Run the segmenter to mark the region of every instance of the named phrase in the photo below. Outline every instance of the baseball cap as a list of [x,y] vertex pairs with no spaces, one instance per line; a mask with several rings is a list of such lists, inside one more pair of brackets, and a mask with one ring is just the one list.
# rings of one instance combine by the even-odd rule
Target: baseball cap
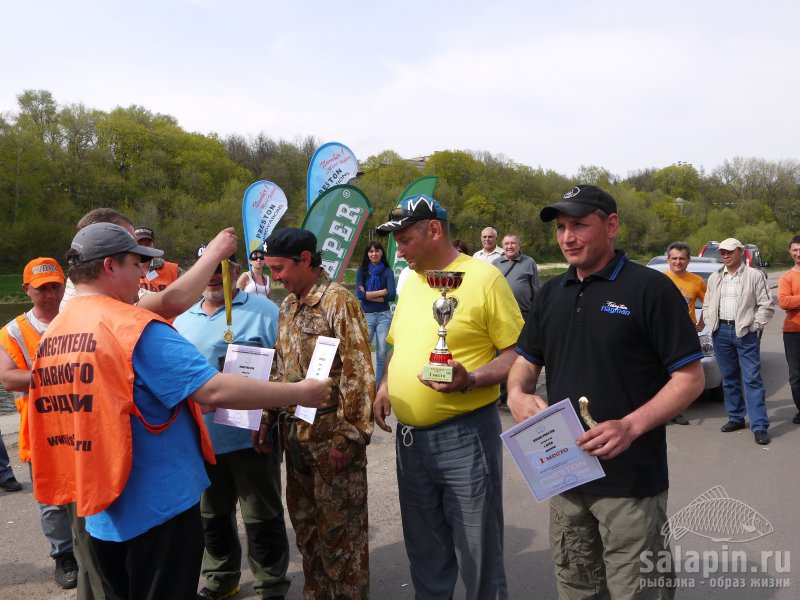
[[78,264],[124,252],[129,252],[152,258],[163,256],[164,251],[139,245],[129,231],[118,225],[110,223],[94,223],[80,230],[73,239],[71,245],[70,264]]
[[543,208],[540,212],[540,219],[545,222],[552,221],[559,212],[572,216],[584,216],[599,209],[608,214],[617,213],[617,203],[611,195],[598,187],[593,185],[577,185],[563,195],[561,201]]
[[154,234],[152,229],[147,227],[140,226],[134,229],[134,234],[137,241],[144,239],[151,239],[154,243],[155,239]]
[[379,234],[386,235],[392,232],[402,230],[419,221],[426,220],[448,221],[448,213],[439,202],[429,196],[420,194],[404,198],[397,207],[391,210],[388,215],[389,220],[376,228]]
[[66,278],[58,262],[51,258],[43,257],[39,257],[27,263],[23,272],[23,284],[29,284],[36,289],[47,283],[56,283],[65,284]]
[[268,237],[265,242],[265,256],[270,257],[295,258],[300,256],[301,252],[308,251],[314,254],[317,250],[317,238],[313,233],[307,230],[296,228],[285,228],[275,232]]
[[[195,252],[197,260],[201,257],[205,251],[209,243],[204,243],[199,245]],[[230,261],[239,264],[235,251],[229,258]]]
[[744,246],[738,239],[732,238],[728,238],[719,243],[718,249],[720,250],[733,251],[738,248],[743,250]]

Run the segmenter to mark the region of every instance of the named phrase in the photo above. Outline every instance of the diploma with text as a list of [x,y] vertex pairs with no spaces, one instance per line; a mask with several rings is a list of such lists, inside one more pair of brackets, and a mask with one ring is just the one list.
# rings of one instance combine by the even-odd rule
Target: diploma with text
[[564,399],[502,433],[501,438],[513,458],[537,502],[541,502],[557,494],[605,476],[599,460],[579,448],[574,441],[585,432],[569,399]]
[[[268,381],[274,356],[274,349],[231,344],[227,348],[223,372],[227,374],[233,374]],[[262,413],[262,409],[248,410],[241,410],[218,408],[215,414],[214,423],[254,430],[258,430],[260,426]]]

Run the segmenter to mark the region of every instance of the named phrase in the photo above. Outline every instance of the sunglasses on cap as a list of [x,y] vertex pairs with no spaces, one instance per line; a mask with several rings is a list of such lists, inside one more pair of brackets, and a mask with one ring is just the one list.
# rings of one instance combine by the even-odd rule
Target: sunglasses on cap
[[388,214],[389,220],[395,221],[407,218],[412,218],[417,220],[438,219],[446,219],[446,214],[441,214],[436,207],[425,201],[424,204],[416,206],[410,210],[402,206],[396,207],[390,210]]

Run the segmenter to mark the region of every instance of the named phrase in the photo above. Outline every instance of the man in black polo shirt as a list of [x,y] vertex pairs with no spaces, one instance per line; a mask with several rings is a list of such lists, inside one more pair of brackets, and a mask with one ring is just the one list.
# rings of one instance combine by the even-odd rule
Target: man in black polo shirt
[[704,383],[698,337],[686,311],[686,304],[675,286],[660,273],[630,262],[623,251],[612,248],[620,226],[614,198],[596,186],[580,185],[567,192],[560,201],[541,210],[540,219],[557,223],[557,241],[570,266],[566,273],[545,283],[537,294],[517,346],[518,356],[508,376],[508,405],[518,422],[544,409],[548,402],[534,393],[542,367],[547,367],[547,398],[552,403],[569,397],[577,411],[580,396],[588,397],[593,418],[601,423],[576,439],[580,448],[601,459],[606,476],[554,497],[551,501],[550,538],[560,595],[568,598],[632,597],[637,590],[648,598],[672,598],[675,590],[661,586],[640,590],[640,577],[670,577],[672,573],[643,573],[641,555],[648,550],[656,557],[666,550],[659,532],[665,520],[668,483],[665,423],[683,411],[702,391]]

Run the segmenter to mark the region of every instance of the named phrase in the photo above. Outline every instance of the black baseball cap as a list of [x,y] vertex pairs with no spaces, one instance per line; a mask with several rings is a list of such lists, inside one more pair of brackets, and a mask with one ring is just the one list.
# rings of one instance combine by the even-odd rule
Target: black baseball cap
[[163,256],[164,251],[139,245],[129,231],[118,225],[110,223],[95,223],[83,228],[76,234],[71,243],[71,251],[69,255],[69,262],[74,265],[124,252],[129,252],[152,258]]
[[270,235],[265,241],[265,257],[293,258],[298,258],[303,251],[308,251],[314,254],[317,250],[317,237],[310,231],[298,228],[283,228]]
[[[202,256],[205,251],[207,247],[208,243],[202,243],[196,250],[196,258],[198,259]],[[239,264],[236,253],[230,255],[229,260],[232,262]]]
[[383,236],[393,232],[402,230],[419,221],[426,220],[448,221],[448,214],[438,201],[429,196],[421,194],[404,198],[397,207],[391,210],[388,215],[389,220],[376,228],[377,232]]
[[617,203],[611,195],[598,187],[593,185],[577,185],[563,195],[561,201],[543,208],[540,212],[540,219],[545,222],[553,221],[559,212],[572,216],[584,216],[598,209],[602,210],[607,214],[617,213]]

